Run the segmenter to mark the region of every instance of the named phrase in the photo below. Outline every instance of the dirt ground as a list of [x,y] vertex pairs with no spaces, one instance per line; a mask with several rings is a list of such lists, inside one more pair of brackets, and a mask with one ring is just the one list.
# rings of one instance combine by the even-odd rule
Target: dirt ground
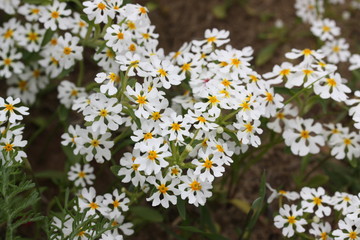
[[[241,49],[246,46],[253,46],[256,55],[263,48],[274,40],[261,38],[261,33],[267,33],[270,28],[274,26],[276,19],[281,19],[287,28],[291,29],[287,41],[279,46],[271,60],[262,66],[255,68],[260,74],[271,70],[274,64],[282,63],[284,54],[294,48],[316,48],[316,42],[309,32],[309,26],[301,23],[296,23],[295,11],[293,6],[294,0],[255,0],[227,1],[231,3],[224,19],[217,19],[212,11],[214,7],[225,2],[218,0],[152,0],[152,4],[158,6],[149,13],[152,22],[156,27],[156,32],[160,34],[160,47],[164,48],[165,52],[176,51],[185,42],[194,39],[201,39],[206,28],[216,28],[229,30],[233,47]],[[266,170],[267,181],[275,187],[282,186],[287,189],[295,188],[291,176],[298,170],[300,162],[298,158],[283,154],[283,145],[280,144],[277,148],[273,149],[264,156],[260,163],[253,167],[239,180],[237,189],[234,198],[244,200],[251,204],[258,196],[261,173]],[[27,151],[29,158],[35,172],[47,170],[63,170],[65,157],[60,145],[60,137],[64,130],[55,116],[52,124],[30,145]],[[229,203],[215,204],[210,202],[209,206],[213,214],[214,221],[218,224],[221,233],[230,239],[237,239],[237,228],[242,227],[246,214]],[[281,239],[280,231],[273,227],[271,210],[267,209],[261,216],[250,239]],[[146,226],[131,239],[143,240],[152,239],[171,239],[160,225],[154,224]],[[43,96],[41,109],[35,107],[32,111],[33,116],[41,116],[48,120],[54,111],[53,103],[57,102],[56,97],[57,93],[55,89],[50,94]],[[359,42],[360,30],[356,24],[356,19],[360,21],[358,13],[354,18],[346,23],[347,28],[342,26],[344,36],[352,42]],[[30,138],[37,128],[35,124],[30,124],[26,138]],[[47,191],[49,197],[57,192],[49,187]],[[40,180],[40,184],[51,186],[51,183]],[[139,4],[145,4],[150,2],[138,0]],[[201,239],[194,235],[194,239]]]

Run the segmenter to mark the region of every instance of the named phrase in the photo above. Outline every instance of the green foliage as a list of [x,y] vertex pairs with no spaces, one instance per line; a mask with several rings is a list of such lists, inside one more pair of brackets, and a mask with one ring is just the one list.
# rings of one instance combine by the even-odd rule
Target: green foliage
[[16,163],[11,164],[0,165],[0,205],[0,223],[5,223],[6,235],[6,240],[20,239],[16,235],[18,228],[22,225],[27,223],[40,221],[44,219],[44,216],[41,216],[40,213],[35,211],[34,206],[36,206],[40,198],[39,193],[36,189],[35,185],[32,181],[27,179],[20,164]]

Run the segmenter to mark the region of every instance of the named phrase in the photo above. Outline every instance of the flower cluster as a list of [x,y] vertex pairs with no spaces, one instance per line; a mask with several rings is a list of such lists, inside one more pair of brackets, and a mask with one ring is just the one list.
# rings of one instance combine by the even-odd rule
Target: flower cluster
[[0,158],[0,165],[11,165],[13,161],[22,162],[27,156],[23,149],[26,145],[27,141],[23,139],[22,133],[23,135],[24,126],[20,122],[23,118],[24,115],[28,115],[28,108],[20,105],[20,98],[14,99],[11,96],[5,99],[1,97],[0,98]]
[[[284,204],[279,210],[279,214],[274,219],[274,224],[277,228],[282,229],[282,234],[286,237],[291,237],[297,234],[306,234],[307,237],[317,239],[334,239],[351,240],[360,238],[360,222],[359,218],[360,200],[360,196],[349,194],[345,192],[337,192],[332,196],[328,195],[322,187],[316,188],[303,187],[299,193],[272,189],[269,184],[268,186],[272,193],[268,200],[269,204],[276,197],[288,200],[290,205]],[[337,227],[332,228],[336,222]],[[333,222],[330,222],[331,218]]]

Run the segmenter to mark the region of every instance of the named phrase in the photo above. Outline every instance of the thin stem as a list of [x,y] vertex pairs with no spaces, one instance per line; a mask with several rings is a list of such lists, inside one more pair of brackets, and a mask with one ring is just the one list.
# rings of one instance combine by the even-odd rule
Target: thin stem
[[80,87],[81,87],[82,82],[84,78],[84,61],[79,61],[79,72],[77,80],[77,86]]

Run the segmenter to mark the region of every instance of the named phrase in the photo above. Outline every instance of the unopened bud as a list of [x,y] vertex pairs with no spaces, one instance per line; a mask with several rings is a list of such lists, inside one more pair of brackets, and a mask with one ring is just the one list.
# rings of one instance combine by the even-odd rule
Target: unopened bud
[[188,144],[187,146],[186,144],[185,151],[189,152],[193,151],[193,147],[192,146]]
[[224,132],[224,131],[223,127],[219,126],[216,130],[217,134],[220,134]]
[[313,219],[314,224],[315,223],[319,223],[320,222],[320,218],[318,216],[314,216]]

